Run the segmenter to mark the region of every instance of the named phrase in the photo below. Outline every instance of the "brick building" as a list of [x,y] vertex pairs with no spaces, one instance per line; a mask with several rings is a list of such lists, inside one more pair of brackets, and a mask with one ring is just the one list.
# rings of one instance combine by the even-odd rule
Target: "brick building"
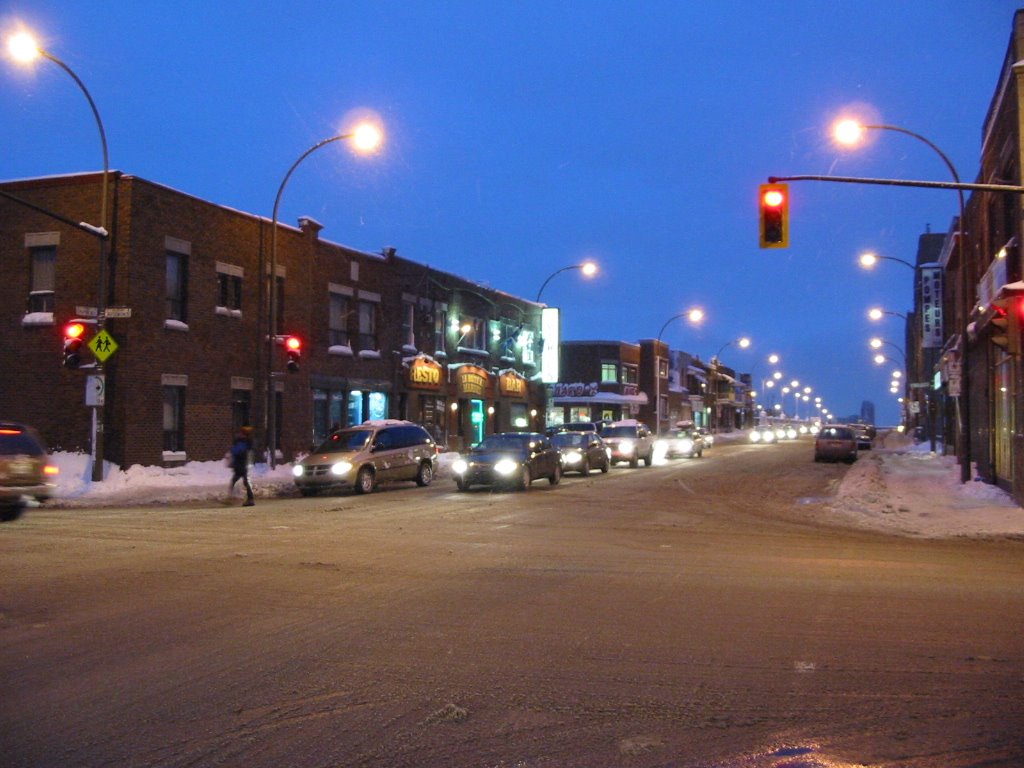
[[[494,430],[535,428],[545,400],[538,378],[539,305],[403,259],[390,248],[379,254],[361,252],[320,239],[321,225],[305,217],[295,227],[279,224],[275,281],[277,335],[293,334],[304,342],[298,373],[285,373],[285,352],[267,342],[269,254],[271,225],[268,219],[209,203],[143,179],[114,172],[109,183],[111,206],[104,301],[100,302],[99,240],[72,223],[98,221],[101,176],[91,173],[0,183],[0,354],[6,365],[0,388],[3,417],[35,424],[53,448],[88,451],[93,441],[93,413],[101,414],[106,459],[121,464],[166,464],[220,458],[234,430],[246,422],[257,426],[258,443],[265,445],[268,372],[275,395],[279,452],[283,459],[309,448],[333,426],[386,417],[414,419],[427,425],[439,439],[457,448]],[[91,354],[77,371],[61,365],[62,327],[71,317],[91,318],[99,306],[125,308],[103,322],[117,348],[103,366],[105,402],[99,409],[84,406]]]

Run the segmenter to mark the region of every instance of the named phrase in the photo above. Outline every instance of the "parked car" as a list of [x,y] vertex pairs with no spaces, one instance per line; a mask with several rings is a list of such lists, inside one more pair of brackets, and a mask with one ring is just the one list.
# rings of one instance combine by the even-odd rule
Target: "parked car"
[[707,448],[712,447],[714,443],[714,435],[705,427],[694,427],[695,431],[701,436],[704,442],[704,447]]
[[475,485],[515,487],[520,490],[527,490],[534,479],[547,477],[551,485],[556,485],[560,482],[562,471],[560,452],[545,435],[534,433],[509,432],[490,435],[452,463],[452,470],[458,490],[465,491]]
[[672,430],[663,440],[665,445],[665,455],[670,458],[677,457],[701,457],[705,446],[705,439],[696,428]]
[[600,434],[612,452],[611,459],[613,464],[621,462],[629,462],[631,467],[637,467],[641,458],[647,466],[652,466],[654,459],[654,437],[647,426],[633,419],[628,419],[609,423],[601,429]]
[[876,433],[875,426],[862,423],[855,423],[849,425],[854,431],[857,441],[858,449],[869,450],[873,448],[873,440]]
[[833,461],[843,460],[851,463],[857,460],[858,443],[857,436],[852,428],[844,425],[828,425],[822,426],[815,438],[814,460],[818,462],[826,460]]
[[605,444],[604,440],[595,432],[583,432],[563,431],[551,436],[551,442],[561,453],[561,459],[563,472],[577,472],[586,477],[593,468],[599,469],[603,473],[607,473],[611,465],[611,451]]
[[368,421],[366,423],[334,432],[309,455],[293,467],[294,482],[303,495],[312,495],[322,490],[338,488],[352,488],[358,493],[370,493],[379,483],[395,481],[414,481],[421,486],[429,486],[435,474],[437,465],[437,448],[432,437],[423,427],[408,421],[392,420]]
[[27,503],[33,499],[40,503],[49,499],[55,487],[58,468],[50,462],[43,441],[34,429],[26,425],[13,422],[0,422],[0,520],[7,521],[17,519]]

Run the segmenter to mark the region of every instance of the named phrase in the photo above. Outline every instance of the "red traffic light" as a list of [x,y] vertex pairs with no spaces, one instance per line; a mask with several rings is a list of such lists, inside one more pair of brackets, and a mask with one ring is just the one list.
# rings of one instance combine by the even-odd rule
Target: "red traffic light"
[[296,373],[299,369],[299,362],[301,355],[301,340],[295,336],[290,336],[285,339],[284,345],[286,350],[287,358],[286,367],[289,373]]
[[785,197],[782,191],[778,189],[773,188],[765,191],[762,198],[764,204],[769,207],[776,208],[783,204],[785,201]]
[[65,337],[69,339],[78,339],[85,333],[85,324],[78,322],[73,322],[66,325],[64,331]]
[[297,337],[293,336],[289,336],[285,341],[285,346],[288,351],[301,351],[301,340]]
[[789,246],[789,224],[788,186],[784,184],[760,184],[759,195],[759,243],[761,248],[784,248]]

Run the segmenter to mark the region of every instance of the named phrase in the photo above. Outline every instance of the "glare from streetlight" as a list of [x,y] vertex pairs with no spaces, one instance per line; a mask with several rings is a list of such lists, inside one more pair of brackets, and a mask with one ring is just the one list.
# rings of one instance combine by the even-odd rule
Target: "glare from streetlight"
[[879,320],[883,317],[884,313],[882,309],[878,308],[871,308],[868,312],[869,319],[874,320]]
[[27,32],[22,31],[11,36],[8,41],[8,49],[11,56],[17,61],[24,63],[29,62],[39,57],[41,53],[40,49],[32,35]]
[[877,263],[878,259],[877,255],[871,252],[865,252],[859,256],[859,262],[861,266],[867,269],[873,268]]
[[869,344],[871,348],[875,349],[879,349],[882,347],[883,343],[882,339],[876,337],[870,339]]
[[768,362],[773,365],[777,364],[778,363],[780,359],[778,355],[776,354],[771,354],[768,358]]
[[352,147],[358,152],[362,154],[368,154],[377,151],[383,143],[383,131],[379,126],[369,122],[363,122],[356,126],[350,133]]
[[790,382],[790,386],[795,389],[799,386],[799,381],[794,379]]
[[902,377],[902,371],[898,370],[893,370],[892,375],[894,379],[898,379]]
[[595,275],[598,271],[598,267],[596,263],[592,261],[587,261],[582,264],[581,267],[582,274],[587,277],[591,277]]
[[693,308],[688,311],[687,315],[688,321],[694,324],[698,324],[702,322],[704,318],[704,313],[702,309],[698,308]]
[[838,143],[848,146],[853,146],[860,142],[863,136],[865,130],[863,126],[859,121],[849,118],[845,118],[836,122],[833,127],[833,136]]
[[875,363],[881,366],[887,360],[883,354],[878,354],[873,358]]
[[751,340],[747,337],[742,337],[736,341],[740,348],[747,348],[751,345]]

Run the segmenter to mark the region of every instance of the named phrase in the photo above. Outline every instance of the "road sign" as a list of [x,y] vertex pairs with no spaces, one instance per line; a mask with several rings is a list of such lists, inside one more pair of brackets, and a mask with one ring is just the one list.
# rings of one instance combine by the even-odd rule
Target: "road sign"
[[82,306],[76,306],[76,316],[81,317],[94,318],[98,316],[98,307]]
[[912,389],[926,389],[931,387],[933,385],[929,382],[915,382],[908,385]]
[[117,350],[118,346],[113,337],[104,329],[92,337],[88,345],[93,352],[98,361],[104,362]]
[[105,404],[105,375],[88,375],[86,379],[85,405],[97,407]]
[[130,318],[132,315],[132,311],[130,307],[107,307],[104,312],[105,318]]

